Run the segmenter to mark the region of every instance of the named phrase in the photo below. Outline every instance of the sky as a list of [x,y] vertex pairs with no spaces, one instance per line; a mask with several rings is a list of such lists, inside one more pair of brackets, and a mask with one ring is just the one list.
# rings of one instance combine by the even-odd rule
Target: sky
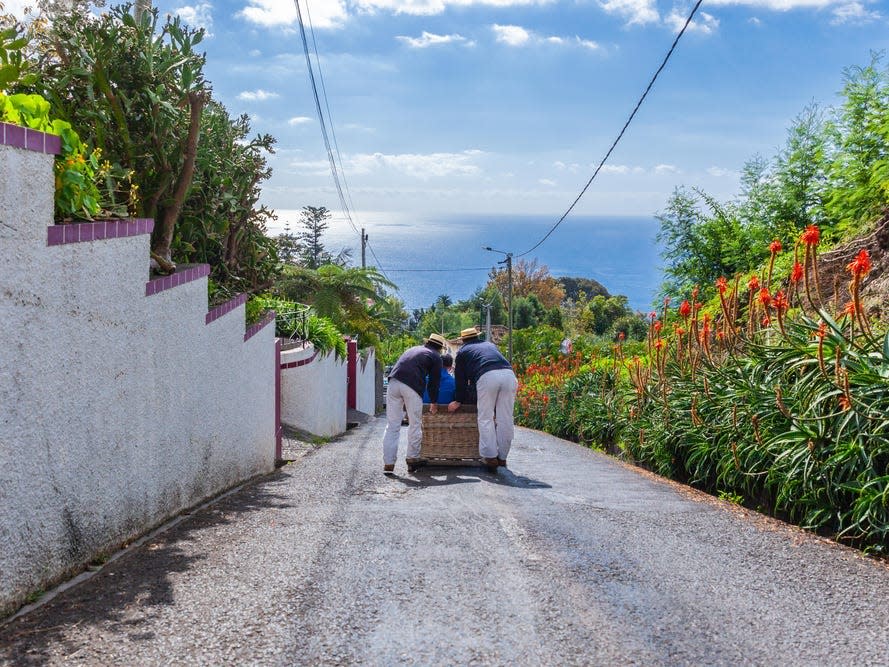
[[[390,218],[429,219],[452,214],[536,214],[558,219],[580,192],[611,144],[690,11],[692,3],[656,0],[300,0],[326,93],[322,102],[339,150],[347,192],[358,224]],[[756,154],[771,157],[782,144],[792,119],[810,104],[833,105],[841,88],[844,67],[868,64],[871,52],[889,47],[889,2],[869,0],[706,0],[609,162],[574,211],[586,215],[654,215],[677,185],[698,186],[723,200],[736,195],[740,167]],[[217,98],[234,114],[249,113],[254,131],[275,135],[278,151],[269,159],[275,172],[263,189],[262,202],[277,210],[319,205],[340,212],[313,98],[293,0],[160,0],[155,7],[206,29],[207,76]],[[22,0],[6,0],[8,9],[21,6]]]

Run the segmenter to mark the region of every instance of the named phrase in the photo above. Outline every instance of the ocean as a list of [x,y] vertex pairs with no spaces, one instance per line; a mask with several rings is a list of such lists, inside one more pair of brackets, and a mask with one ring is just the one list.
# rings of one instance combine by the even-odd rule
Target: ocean
[[[427,308],[444,293],[456,301],[467,298],[487,282],[488,273],[507,252],[513,252],[514,260],[537,244],[556,222],[557,218],[525,215],[462,215],[413,219],[403,214],[368,213],[353,217],[356,226],[365,228],[369,238],[366,263],[380,268],[397,287],[397,293],[408,309]],[[651,217],[588,216],[569,216],[539,247],[523,257],[547,266],[552,275],[594,278],[612,294],[626,295],[631,308],[645,312],[649,311],[662,281],[661,260],[655,238],[659,223]],[[360,238],[346,220],[332,218],[322,240],[327,250],[335,253],[344,247],[352,248],[353,264],[361,265]],[[281,233],[288,224],[292,231],[298,228],[299,210],[277,210],[278,220],[268,228],[270,236]],[[490,246],[502,253],[483,250],[482,246]]]

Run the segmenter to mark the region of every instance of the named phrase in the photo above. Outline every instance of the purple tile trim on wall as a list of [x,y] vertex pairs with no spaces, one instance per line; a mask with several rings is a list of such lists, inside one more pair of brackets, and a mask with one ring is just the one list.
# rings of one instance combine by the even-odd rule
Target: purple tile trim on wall
[[47,245],[52,246],[73,243],[84,242],[149,234],[154,230],[154,219],[129,219],[108,221],[75,223],[49,226],[47,236]]
[[209,324],[219,318],[246,303],[247,299],[247,294],[240,294],[223,304],[212,309],[206,314],[205,323]]
[[55,155],[61,153],[61,141],[60,137],[9,123],[0,123],[0,144],[37,152]]
[[180,265],[175,273],[170,275],[156,278],[149,280],[146,284],[145,296],[150,296],[186,283],[194,281],[209,275],[210,271],[210,266],[206,264],[200,264],[196,265]]
[[244,335],[244,340],[245,342],[255,335],[266,326],[270,323],[275,321],[276,314],[275,311],[268,311],[260,321],[248,327]]
[[284,364],[280,364],[280,369],[287,369],[299,367],[306,365],[310,363],[316,359],[319,353],[319,349],[315,349],[314,353],[310,357],[297,361]]

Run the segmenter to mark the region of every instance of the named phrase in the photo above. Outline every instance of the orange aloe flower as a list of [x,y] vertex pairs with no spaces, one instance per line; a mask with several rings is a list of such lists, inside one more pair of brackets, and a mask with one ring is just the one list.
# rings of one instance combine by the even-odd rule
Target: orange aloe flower
[[763,307],[767,309],[771,306],[772,302],[772,297],[767,288],[764,287],[759,290],[759,300]]
[[771,242],[769,247],[771,254],[776,255],[782,251],[782,245],[780,240],[776,239]]
[[715,285],[720,295],[724,295],[727,289],[727,281],[725,277],[721,276],[716,280]]
[[691,313],[691,306],[688,300],[684,300],[681,304],[679,308],[679,313],[685,320],[689,317]]
[[790,281],[795,284],[801,282],[804,276],[804,269],[802,264],[798,262],[795,262],[791,270],[790,277]]
[[749,291],[755,291],[760,289],[760,285],[758,277],[754,274],[750,276],[747,284]]
[[811,247],[817,246],[820,240],[820,231],[816,225],[808,225],[802,233],[800,237],[804,244]]
[[866,249],[859,250],[859,252],[851,263],[847,265],[847,269],[854,277],[859,279],[871,271],[871,262],[869,254]]

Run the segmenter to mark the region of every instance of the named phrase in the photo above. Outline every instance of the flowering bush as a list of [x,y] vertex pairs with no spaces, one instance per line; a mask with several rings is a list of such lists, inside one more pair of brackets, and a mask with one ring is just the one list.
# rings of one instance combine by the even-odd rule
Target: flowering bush
[[33,94],[0,95],[0,117],[4,121],[59,136],[61,140],[61,152],[55,163],[55,217],[60,220],[79,219],[90,220],[98,216],[126,216],[137,204],[138,188],[133,184],[126,189],[126,205],[119,205],[116,199],[118,183],[131,182],[132,173],[123,173],[120,168],[115,169],[108,161],[101,161],[101,150],[97,148],[91,151],[84,144],[68,122],[50,118],[50,105],[42,96]]

